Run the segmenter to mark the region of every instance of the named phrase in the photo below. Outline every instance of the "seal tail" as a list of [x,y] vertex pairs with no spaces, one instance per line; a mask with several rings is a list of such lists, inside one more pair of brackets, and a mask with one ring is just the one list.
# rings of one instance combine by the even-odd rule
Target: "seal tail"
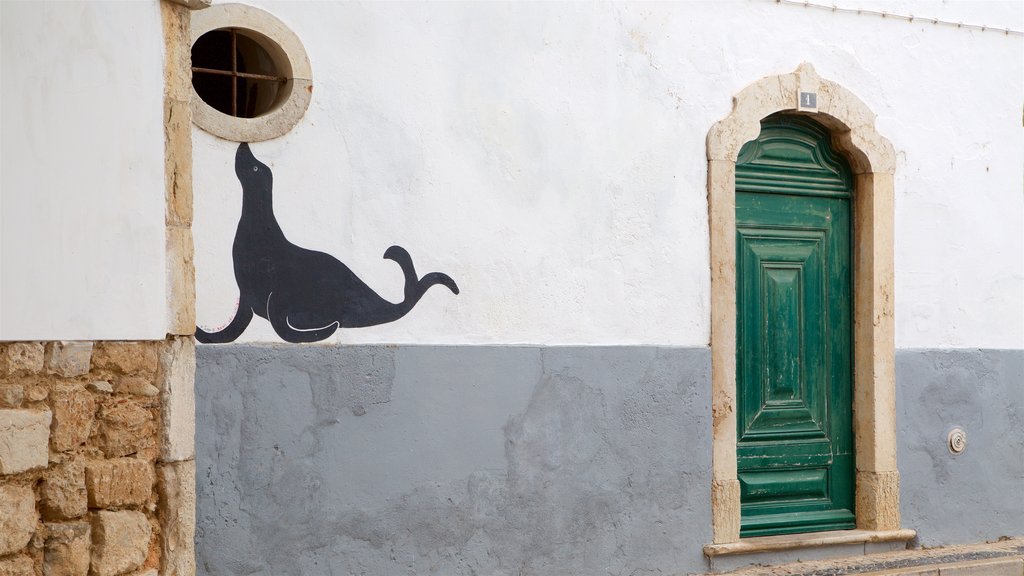
[[395,261],[400,267],[403,273],[405,280],[404,293],[406,301],[410,301],[415,293],[417,284],[419,280],[413,263],[410,254],[402,247],[395,245],[388,248],[385,252],[383,258]]
[[411,307],[421,298],[428,288],[435,285],[442,285],[448,288],[455,294],[459,294],[459,288],[453,279],[448,275],[437,272],[428,273],[421,280],[417,275],[410,254],[403,248],[396,245],[387,249],[384,255],[384,259],[390,259],[398,263],[403,272],[405,279],[405,285],[404,289],[405,299],[404,303]]
[[425,275],[420,281],[420,285],[423,291],[434,285],[442,285],[446,287],[456,295],[458,295],[460,291],[454,280],[446,274],[437,272],[433,272]]

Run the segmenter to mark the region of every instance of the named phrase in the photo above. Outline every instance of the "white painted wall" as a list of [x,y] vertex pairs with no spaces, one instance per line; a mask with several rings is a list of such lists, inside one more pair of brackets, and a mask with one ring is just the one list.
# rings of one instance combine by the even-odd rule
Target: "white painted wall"
[[28,2],[0,1],[0,227],[0,340],[99,339],[163,339],[166,329],[164,230],[163,111],[163,40],[158,2]]
[[[768,1],[658,4],[340,3],[252,2],[282,19],[304,42],[314,70],[313,103],[301,125],[280,139],[253,145],[255,154],[274,169],[276,215],[290,241],[337,256],[384,296],[400,301],[402,281],[397,265],[380,257],[391,243],[407,247],[421,273],[437,270],[451,274],[463,290],[459,297],[434,287],[409,316],[391,325],[338,331],[335,340],[354,343],[471,343],[707,345],[709,334],[709,267],[704,139],[711,125],[729,113],[732,95],[760,77],[791,72],[802,60],[854,92],[879,116],[877,126],[898,150],[896,217],[897,347],[1024,347],[1024,147],[1021,124],[1024,62],[1022,37],[793,7]],[[230,257],[241,194],[232,166],[235,145],[194,130],[198,322],[211,330],[231,320],[237,296]],[[1024,30],[1024,9],[1016,2],[883,2],[870,7]],[[266,322],[257,318],[239,341],[278,340]]]

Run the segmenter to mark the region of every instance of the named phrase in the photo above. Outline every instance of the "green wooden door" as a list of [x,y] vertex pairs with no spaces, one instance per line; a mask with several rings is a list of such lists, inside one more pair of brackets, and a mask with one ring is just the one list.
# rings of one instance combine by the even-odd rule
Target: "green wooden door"
[[763,120],[761,135],[741,149],[736,169],[737,374],[738,476],[741,488],[741,537],[854,528],[854,461],[852,423],[852,357],[851,178],[848,166],[830,147],[828,131],[803,117],[781,116]]

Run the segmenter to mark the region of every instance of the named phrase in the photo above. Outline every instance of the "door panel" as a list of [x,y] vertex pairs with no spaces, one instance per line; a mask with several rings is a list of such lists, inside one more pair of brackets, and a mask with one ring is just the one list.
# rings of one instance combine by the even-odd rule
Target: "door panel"
[[742,536],[854,528],[851,347],[850,186],[849,172],[828,147],[827,132],[806,120],[786,120],[782,122],[765,121],[760,138],[744,147],[737,168],[736,204],[738,475],[741,484]]
[[827,484],[828,468],[824,466],[816,468],[806,467],[789,470],[765,470],[757,472],[746,472],[739,475],[742,499],[752,502],[798,497],[805,499],[809,498],[822,499],[826,498],[828,493]]
[[808,377],[821,379],[813,372],[821,353],[815,348],[822,342],[819,315],[822,296],[822,230],[738,228],[737,247],[741,255],[737,263],[746,282],[742,284],[743,311],[740,316],[750,321],[745,327],[749,336],[740,362],[746,363],[751,375],[760,374],[744,391],[741,412],[744,423],[739,436],[740,441],[768,440],[782,438],[825,438],[822,425],[826,417],[823,389],[807,385]]

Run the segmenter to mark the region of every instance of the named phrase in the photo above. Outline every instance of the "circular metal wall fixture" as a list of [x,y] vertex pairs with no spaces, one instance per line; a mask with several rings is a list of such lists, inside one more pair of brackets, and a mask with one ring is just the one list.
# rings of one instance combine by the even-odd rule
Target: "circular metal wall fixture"
[[311,68],[305,51],[297,35],[271,14],[251,6],[239,4],[219,4],[192,14],[191,29],[193,82],[191,107],[194,121],[200,128],[224,139],[241,142],[256,142],[278,137],[288,132],[300,121],[310,103],[312,90]]
[[947,446],[950,452],[955,455],[961,454],[965,451],[967,443],[966,432],[960,428],[954,428],[947,434]]

